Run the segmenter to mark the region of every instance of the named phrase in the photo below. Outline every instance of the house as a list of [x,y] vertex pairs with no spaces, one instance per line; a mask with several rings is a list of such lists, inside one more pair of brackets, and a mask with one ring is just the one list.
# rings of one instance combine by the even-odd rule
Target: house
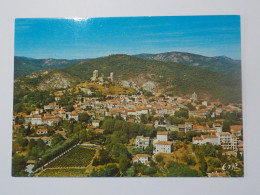
[[41,125],[42,123],[42,116],[40,115],[33,115],[31,118],[31,124]]
[[204,144],[203,139],[202,137],[193,137],[192,143],[197,145],[201,145]]
[[169,135],[168,131],[158,131],[157,134],[157,139],[155,140],[160,141],[168,141],[168,135]]
[[222,125],[219,123],[213,123],[213,128],[216,128],[217,133],[218,132],[222,132]]
[[46,145],[50,146],[52,142],[52,137],[41,137],[41,138]]
[[57,96],[56,98],[55,96],[55,101],[60,101],[61,99],[61,97]]
[[153,152],[154,154],[161,153],[171,153],[172,143],[171,141],[168,141],[168,135],[169,135],[167,131],[159,131],[157,132],[157,136],[154,140],[153,143],[155,148]]
[[184,132],[185,130],[185,124],[178,124],[178,130]]
[[36,130],[36,134],[39,135],[47,134],[48,132],[49,131],[45,128],[46,129],[38,129]]
[[143,164],[147,164],[145,165],[149,164],[148,157],[150,156],[147,154],[136,154],[132,159],[134,164],[135,163],[139,163],[139,162]]
[[219,145],[219,141],[218,136],[214,135],[201,135],[201,136],[203,139],[204,144],[211,143],[213,145]]
[[146,147],[148,147],[150,142],[150,138],[149,137],[137,136],[136,139],[136,148],[139,148],[146,149]]
[[79,114],[77,113],[70,113],[69,116],[69,120],[71,119],[75,119],[73,120],[77,121],[79,120]]
[[96,128],[100,126],[100,120],[93,120],[92,122],[92,126],[96,127]]
[[228,132],[219,132],[215,134],[217,135],[219,140],[219,144],[224,148],[222,149],[231,150],[237,151],[237,140],[236,136],[233,135]]
[[215,172],[211,172],[213,173],[208,173],[208,177],[229,177],[225,174],[227,173]]
[[155,148],[153,152],[154,154],[161,153],[171,153],[172,143],[171,141],[158,141],[154,143]]
[[190,122],[185,122],[185,132],[192,130],[192,123]]
[[231,125],[230,128],[231,134],[232,134],[238,137],[242,135],[243,126],[241,125]]

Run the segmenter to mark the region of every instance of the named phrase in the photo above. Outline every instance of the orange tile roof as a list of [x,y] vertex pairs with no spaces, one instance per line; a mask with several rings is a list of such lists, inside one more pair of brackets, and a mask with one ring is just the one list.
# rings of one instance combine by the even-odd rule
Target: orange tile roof
[[236,131],[240,131],[244,128],[243,127],[242,125],[232,125],[231,124],[230,129]]
[[201,137],[193,137],[193,140],[203,140],[203,138]]
[[70,116],[76,116],[80,114],[77,113],[70,113]]
[[168,135],[168,131],[159,131],[158,130],[157,135]]
[[172,142],[168,141],[159,141],[154,144],[161,145],[172,145]]
[[149,157],[149,155],[147,154],[136,154],[137,157]]

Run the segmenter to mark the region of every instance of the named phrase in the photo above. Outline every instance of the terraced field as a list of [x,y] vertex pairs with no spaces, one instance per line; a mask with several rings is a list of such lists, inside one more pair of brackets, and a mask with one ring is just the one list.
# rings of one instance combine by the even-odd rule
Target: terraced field
[[77,146],[77,147],[66,154],[49,165],[47,168],[62,168],[79,167],[87,167],[90,163],[95,154],[96,150],[88,148],[81,146]]
[[37,176],[40,177],[84,177],[86,176],[85,169],[85,168],[54,168],[48,168],[46,169]]

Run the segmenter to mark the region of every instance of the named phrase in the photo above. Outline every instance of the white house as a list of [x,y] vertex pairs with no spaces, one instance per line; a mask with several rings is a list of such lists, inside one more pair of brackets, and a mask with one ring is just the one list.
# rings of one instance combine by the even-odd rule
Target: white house
[[192,125],[194,125],[190,122],[185,122],[185,132],[192,130]]
[[97,128],[98,127],[100,126],[100,120],[93,120],[92,123],[93,126]]
[[213,126],[214,129],[215,127],[217,132],[222,132],[222,125],[219,123],[214,123]]
[[132,161],[133,159],[133,163],[138,163],[139,162],[143,164],[148,164],[149,163],[148,159],[149,155],[147,154],[137,154],[133,157]]
[[224,148],[222,149],[231,150],[237,151],[237,137],[233,135],[228,132],[219,132],[215,134],[218,136],[218,137],[220,145]]
[[218,136],[214,135],[201,135],[201,136],[203,139],[204,144],[211,143],[213,145],[219,145],[219,141]]
[[48,130],[46,129],[37,129],[36,132],[37,135],[41,135],[49,133],[48,132]]
[[150,140],[150,138],[149,137],[137,136],[136,139],[136,148],[140,148],[144,149],[149,146]]
[[171,149],[172,143],[171,141],[156,141],[158,142],[154,143],[155,148],[153,152],[154,154],[161,153],[171,153]]
[[171,141],[168,141],[168,132],[166,131],[158,131],[157,134],[156,140],[155,138],[153,142],[155,148],[153,152],[154,154],[161,153],[171,153],[171,149],[172,143]]
[[31,124],[41,125],[42,123],[42,119],[41,115],[33,115],[31,118]]
[[204,144],[203,139],[202,137],[193,137],[192,143],[197,145],[201,145]]
[[168,141],[168,131],[158,131],[157,133],[157,137],[156,141]]
[[69,119],[73,119],[77,121],[79,120],[79,114],[77,113],[70,113],[69,115]]

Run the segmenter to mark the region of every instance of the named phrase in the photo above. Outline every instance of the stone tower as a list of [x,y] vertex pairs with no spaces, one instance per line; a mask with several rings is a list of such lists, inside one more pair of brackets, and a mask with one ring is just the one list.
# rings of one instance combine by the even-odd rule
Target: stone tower
[[98,70],[94,70],[93,73],[93,77],[91,77],[91,81],[96,81],[98,77]]
[[197,94],[195,92],[193,93],[191,98],[193,102],[197,101]]
[[113,71],[112,73],[111,71],[110,76],[111,81],[113,81]]

